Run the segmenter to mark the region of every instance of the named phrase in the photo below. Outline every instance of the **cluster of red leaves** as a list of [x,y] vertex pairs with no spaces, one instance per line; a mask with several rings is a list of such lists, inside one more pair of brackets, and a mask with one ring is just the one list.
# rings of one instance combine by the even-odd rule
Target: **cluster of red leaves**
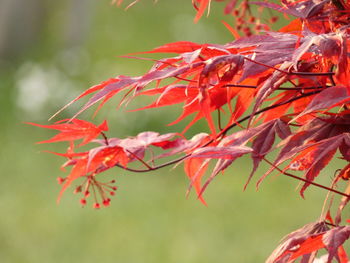
[[336,226],[331,229],[323,222],[316,222],[308,224],[285,237],[281,243],[266,261],[268,263],[278,263],[293,262],[301,256],[301,262],[313,262],[312,253],[320,249],[324,248],[328,251],[328,255],[320,262],[332,262],[333,257],[339,262],[348,263],[348,257],[342,245],[350,236],[350,226]]
[[[266,262],[294,262],[301,257],[301,262],[313,262],[318,250],[325,248],[328,252],[325,263],[335,258],[339,262],[349,262],[342,245],[350,236],[350,226],[341,226],[341,215],[350,198],[350,112],[349,108],[350,98],[349,38],[350,4],[342,0],[282,0],[280,5],[270,2],[230,1],[226,4],[225,11],[242,18],[251,12],[251,5],[275,10],[293,18],[288,25],[277,31],[265,31],[255,35],[245,33],[246,37],[241,37],[231,28],[237,39],[224,45],[212,44],[199,44],[185,41],[166,44],[142,54],[171,53],[176,55],[155,61],[154,65],[146,74],[137,77],[117,76],[87,90],[66,106],[89,95],[88,101],[70,121],[46,126],[34,124],[41,127],[60,130],[59,134],[46,142],[69,141],[68,153],[58,154],[68,159],[64,166],[73,166],[69,176],[59,179],[63,186],[59,197],[77,178],[84,178],[84,182],[76,188],[75,192],[82,192],[84,196],[80,203],[84,204],[92,189],[96,206],[109,205],[110,197],[116,189],[111,182],[105,183],[97,181],[96,175],[115,166],[134,172],[146,172],[183,162],[186,173],[190,180],[189,191],[193,186],[199,199],[205,204],[202,194],[212,180],[231,165],[240,156],[249,155],[253,162],[252,170],[247,179],[247,184],[253,177],[262,161],[269,163],[271,167],[258,181],[258,185],[274,170],[303,182],[300,191],[301,196],[311,184],[326,189],[329,193],[343,195],[334,221],[330,219],[329,208],[319,221],[308,225],[287,236]],[[137,110],[143,110],[178,104],[182,106],[182,114],[170,124],[175,124],[190,116],[194,116],[181,134],[173,133],[161,135],[155,132],[146,132],[124,139],[106,137],[107,126],[105,122],[99,126],[75,118],[82,112],[99,103],[98,109],[120,92],[124,93],[122,103],[140,96],[157,96],[153,103]],[[333,179],[330,186],[320,185],[314,181],[336,155],[348,163]],[[208,133],[201,133],[187,140],[185,132],[199,120],[204,118],[208,124]],[[192,0],[197,11],[196,22],[209,8],[211,0]],[[75,152],[75,140],[84,139],[79,146],[92,142],[99,145],[85,152]],[[338,190],[341,179],[345,179],[348,186],[344,192]],[[268,155],[273,151],[279,151],[274,161],[268,161]],[[210,162],[215,162],[212,172],[206,177]],[[152,148],[159,148],[164,153],[155,155]],[[299,171],[304,174],[300,177],[288,171]],[[160,161],[166,157],[173,157],[173,161]],[[99,141],[96,136],[103,136]],[[131,163],[138,163],[141,168]],[[213,116],[216,111],[219,117]]]

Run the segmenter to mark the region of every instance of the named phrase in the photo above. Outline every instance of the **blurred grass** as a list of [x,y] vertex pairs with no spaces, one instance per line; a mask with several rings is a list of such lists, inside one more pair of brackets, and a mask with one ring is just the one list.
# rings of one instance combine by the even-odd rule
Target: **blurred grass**
[[[116,168],[102,175],[107,178],[116,177],[119,188],[110,208],[97,211],[87,207],[80,210],[78,199],[68,189],[59,206],[55,203],[59,188],[54,179],[63,174],[58,168],[63,160],[40,151],[45,150],[64,151],[64,145],[34,145],[35,141],[43,140],[52,136],[51,132],[23,124],[23,120],[44,123],[49,116],[84,89],[110,77],[120,74],[141,74],[150,66],[148,62],[130,60],[116,57],[131,52],[148,50],[168,42],[186,40],[202,42],[225,43],[232,39],[220,22],[222,5],[213,5],[212,15],[193,25],[194,11],[187,0],[178,4],[164,0],[153,6],[151,1],[142,1],[127,12],[110,6],[104,0],[93,4],[93,11],[86,38],[82,43],[73,45],[63,42],[65,16],[64,7],[70,1],[56,2],[41,37],[41,45],[34,46],[15,62],[6,62],[0,72],[1,84],[1,97],[0,163],[2,178],[0,189],[0,263],[65,262],[115,262],[132,263],[181,262],[185,263],[240,262],[263,262],[275,247],[282,236],[307,223],[317,219],[325,192],[321,190],[309,189],[306,200],[302,200],[295,189],[297,182],[282,176],[268,178],[257,193],[253,182],[246,192],[241,191],[252,164],[246,159],[242,159],[212,183],[205,194],[209,207],[204,207],[192,194],[187,201],[185,194],[188,182],[180,166],[174,170],[168,168],[149,174],[130,174]],[[116,101],[107,105],[97,118],[96,123],[105,118],[110,119],[111,127],[110,136],[122,137],[146,130],[165,132],[180,130],[183,126],[168,127],[164,125],[174,119],[177,114],[172,109],[130,113],[115,110]],[[44,87],[48,87],[46,101],[35,111],[31,111],[17,103],[19,94],[26,91],[28,79],[36,72],[45,76]],[[30,100],[37,95],[37,91],[23,94]],[[75,107],[62,114],[62,118],[71,116]],[[20,79],[24,84],[24,91],[19,89]],[[333,174],[333,170],[329,168],[325,173]],[[83,116],[90,119],[91,112]],[[260,174],[267,169],[262,167]]]

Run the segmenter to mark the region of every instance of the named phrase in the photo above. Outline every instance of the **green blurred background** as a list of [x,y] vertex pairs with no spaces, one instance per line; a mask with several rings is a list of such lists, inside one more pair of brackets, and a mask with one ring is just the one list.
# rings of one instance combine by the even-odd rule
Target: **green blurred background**
[[[151,66],[149,62],[122,58],[118,56],[137,51],[144,51],[169,42],[184,40],[199,42],[225,43],[233,39],[221,23],[221,19],[230,20],[222,15],[223,3],[214,3],[210,17],[201,19],[197,25],[192,22],[195,12],[189,0],[174,1],[160,0],[155,6],[151,0],[144,0],[127,11],[110,5],[109,0],[64,0],[58,1],[36,0],[1,0],[0,5],[0,103],[1,110],[0,149],[1,180],[0,189],[0,262],[94,262],[149,263],[166,262],[170,263],[263,262],[276,246],[280,238],[295,229],[318,218],[324,194],[323,190],[311,189],[306,193],[307,200],[302,200],[295,189],[298,183],[282,176],[268,178],[257,193],[253,182],[244,193],[243,186],[250,170],[250,162],[246,159],[241,159],[223,175],[218,176],[206,191],[205,196],[209,206],[205,207],[192,195],[186,200],[185,193],[189,183],[180,166],[175,169],[166,168],[151,174],[129,174],[115,168],[104,175],[109,178],[117,178],[118,190],[109,208],[94,210],[89,205],[81,209],[77,197],[67,191],[60,204],[56,206],[56,198],[60,188],[56,183],[56,177],[64,175],[58,168],[64,160],[41,151],[65,151],[65,144],[45,145],[35,145],[36,141],[47,139],[53,135],[52,131],[26,125],[22,122],[35,122],[46,124],[48,117],[86,88],[116,75],[123,74],[139,75]],[[96,119],[96,124],[106,117],[110,122],[110,136],[123,137],[147,130],[154,130],[162,133],[181,130],[183,126],[165,126],[180,112],[175,109],[140,112],[129,112],[125,109],[116,110],[117,99],[108,103]],[[82,101],[63,113],[60,118],[71,117]],[[206,126],[201,124],[191,133],[195,133]],[[91,111],[82,116],[91,120]],[[324,173],[333,174],[331,169]],[[267,169],[263,166],[260,173]]]

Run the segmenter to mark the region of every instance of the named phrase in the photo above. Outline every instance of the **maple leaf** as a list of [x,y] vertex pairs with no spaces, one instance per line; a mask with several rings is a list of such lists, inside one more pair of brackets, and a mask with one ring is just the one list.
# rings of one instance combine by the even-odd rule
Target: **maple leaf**
[[[149,172],[168,166],[183,163],[186,174],[190,181],[187,194],[194,188],[199,200],[206,205],[203,194],[207,187],[217,175],[223,172],[242,155],[249,154],[252,160],[252,170],[247,179],[246,187],[263,160],[271,166],[258,181],[257,186],[274,170],[302,182],[300,193],[304,198],[304,191],[312,185],[342,196],[334,222],[329,213],[321,216],[330,222],[316,222],[305,226],[287,236],[269,258],[267,263],[311,262],[315,261],[316,252],[324,248],[328,253],[321,259],[328,263],[335,259],[339,262],[344,263],[349,260],[342,244],[350,237],[350,226],[340,226],[342,212],[349,202],[350,184],[342,191],[340,181],[350,179],[349,164],[337,170],[330,187],[314,182],[323,170],[336,156],[339,149],[339,158],[350,161],[350,104],[349,81],[350,76],[349,39],[350,4],[342,0],[282,0],[280,6],[272,1],[250,2],[246,0],[227,0],[223,12],[236,18],[235,27],[223,22],[236,39],[228,44],[203,44],[186,41],[167,43],[148,51],[132,53],[126,57],[151,61],[155,64],[145,73],[134,77],[118,75],[88,89],[61,109],[87,97],[86,102],[68,123],[58,122],[52,125],[29,124],[60,131],[55,137],[41,143],[67,141],[71,144],[66,153],[53,153],[68,159],[61,168],[72,167],[67,177],[58,179],[62,186],[58,199],[78,178],[83,181],[74,191],[84,193],[81,202],[84,206],[90,190],[99,193],[100,197],[95,197],[94,207],[99,209],[101,201],[107,207],[116,189],[113,181],[103,183],[97,180],[99,174],[114,167],[136,172]],[[164,106],[181,105],[182,114],[168,125],[174,125],[188,117],[192,118],[181,133],[173,132],[164,134],[148,131],[126,138],[108,138],[103,132],[108,129],[106,121],[98,126],[75,118],[99,102],[96,112],[113,97],[123,92],[119,106],[141,96],[152,96],[156,97],[151,103],[135,110],[157,109]],[[260,14],[266,8],[297,17],[278,31],[273,31],[269,26],[278,18],[270,16],[269,23],[264,24],[268,19]],[[210,8],[211,4],[223,0],[191,0],[197,11],[194,20],[198,21]],[[187,140],[187,130],[200,119],[204,119],[209,128]],[[82,139],[81,146],[93,141],[100,145],[83,152],[74,152],[74,141]],[[172,53],[159,59],[132,56],[138,54],[149,55]],[[272,151],[276,151],[277,157],[270,163],[269,156],[273,156]],[[291,174],[289,170],[303,173],[302,177]],[[210,163],[214,162],[213,169],[209,171]],[[131,1],[127,8],[139,1]],[[252,9],[252,4],[258,6],[257,10]],[[116,0],[118,6],[124,1]],[[101,134],[104,139],[96,139]]]
[[312,100],[307,106],[304,111],[294,118],[293,121],[294,121],[300,117],[315,111],[322,109],[329,110],[339,105],[344,104],[345,104],[350,101],[350,96],[349,89],[346,87],[338,86],[334,86],[323,90],[312,99]]
[[[288,166],[284,170],[290,168],[296,170],[306,170],[304,177],[307,180],[302,187],[300,191],[300,195],[304,197],[304,192],[313,180],[318,176],[320,172],[329,162],[332,158],[338,148],[344,143],[348,136],[347,134],[341,134],[336,136],[316,142],[312,143],[305,144],[297,147],[290,148],[292,144],[287,144],[280,153],[280,154],[275,161],[273,167],[258,180],[258,186],[264,178],[276,167],[285,161],[289,159],[294,158]],[[302,165],[302,168],[299,167]]]
[[193,185],[197,193],[198,198],[204,205],[208,205],[207,204],[204,199],[200,193],[202,188],[201,184],[201,180],[206,171],[208,166],[208,162],[204,161],[206,160],[202,158],[190,158],[192,159],[185,160],[184,163],[184,169],[186,174],[189,178],[191,181],[190,185],[188,189],[187,194],[188,194]]
[[[349,196],[343,196],[340,203],[338,207],[337,214],[335,218],[335,221],[337,225],[339,225],[342,219],[341,217],[341,213],[348,203],[350,199]],[[342,179],[348,180],[349,172],[349,166],[350,166],[349,164],[344,167],[339,176],[339,178],[344,178]],[[349,182],[345,191],[345,194],[350,195],[350,185]]]
[[[216,146],[207,146],[194,150],[185,160],[185,171],[188,176],[191,180],[189,190],[193,184],[197,192],[197,194],[201,201],[205,204],[204,200],[202,198],[202,194],[209,184],[218,173],[226,168],[236,159],[247,153],[251,153],[252,149],[248,147],[244,146],[230,146],[226,147]],[[210,159],[228,160],[222,166],[221,162],[217,164],[213,171],[211,175],[202,187],[201,184],[201,179],[203,176],[208,164]]]
[[288,235],[281,244],[271,255],[265,263],[282,263],[293,262],[298,258],[302,256],[303,259],[309,259],[311,253],[324,248],[328,251],[327,259],[326,263],[331,263],[333,258],[336,257],[339,263],[345,263],[347,259],[346,253],[342,247],[343,243],[350,237],[350,226],[343,226],[333,227],[332,229],[328,229],[324,222],[318,223],[309,224]]
[[[262,104],[266,99],[271,94],[284,83],[288,80],[288,76],[283,72],[279,71],[275,71],[271,76],[271,77],[267,79],[264,83],[258,90],[256,96],[256,101],[253,110],[253,115],[252,113],[253,117]],[[293,64],[290,62],[284,62],[280,67],[282,70],[290,68]]]
[[[316,237],[320,234],[318,233],[323,233],[328,230],[327,225],[323,222],[316,222],[308,224],[284,237],[281,243],[272,253],[266,261],[266,263],[285,263],[290,262],[291,258],[293,254],[300,255],[309,254],[314,250],[324,247],[321,239]],[[309,246],[310,241],[306,240],[310,240],[314,242],[311,247],[311,251],[304,248]],[[298,246],[303,252],[303,254],[298,254]],[[304,247],[300,245],[304,243]],[[307,243],[305,244],[305,240]]]
[[184,53],[191,52],[198,50],[204,46],[200,44],[188,41],[177,41],[179,42],[168,43],[159,47],[152,49],[154,50],[141,52],[131,53],[133,54],[152,53],[175,53],[180,54]]
[[[275,160],[272,167],[258,180],[258,186],[262,181],[269,174],[278,166],[287,160],[294,158],[293,159],[286,169],[301,170],[305,170],[305,178],[312,181],[326,165],[327,165],[337,149],[343,149],[348,147],[348,135],[346,132],[348,128],[347,119],[346,114],[344,117],[316,118],[309,121],[295,132],[279,143],[278,147],[282,148],[279,154]],[[310,185],[306,182],[301,190],[301,194],[303,195],[303,191]]]
[[324,6],[329,2],[328,0],[318,1],[310,0],[306,0],[308,1],[299,1],[293,2],[283,1],[284,6],[283,7],[274,3],[268,2],[250,2],[253,4],[270,8],[275,10],[281,12],[302,18],[310,18],[314,16],[316,16],[321,13]]
[[[70,145],[66,154],[58,154],[69,159],[65,166],[72,165],[72,169],[69,175],[62,180],[63,185],[58,196],[57,202],[59,202],[63,194],[74,181],[82,177],[86,178],[84,183],[76,188],[76,192],[81,192],[84,187],[84,197],[81,202],[84,206],[86,203],[86,199],[89,195],[89,190],[91,187],[93,191],[98,191],[102,198],[102,202],[105,206],[109,206],[110,199],[107,195],[114,195],[115,186],[111,186],[107,183],[102,183],[96,180],[96,175],[108,169],[112,168],[117,164],[126,167],[128,162],[128,158],[123,148],[116,146],[105,146],[94,148],[87,152],[81,153],[74,153],[74,145]],[[95,200],[95,207],[99,209],[99,203],[95,194],[94,196]]]
[[[129,162],[140,160],[144,158],[146,150],[151,146],[158,147],[164,149],[170,149],[178,146],[175,140],[171,140],[178,134],[170,133],[161,135],[156,132],[147,131],[149,132],[144,132],[140,133],[136,136],[123,139],[117,138],[110,138],[107,142],[107,146],[105,140],[98,141],[102,144],[106,146],[113,147],[115,146],[123,148],[129,158]],[[156,160],[154,158],[152,161]]]
[[252,144],[252,148],[253,150],[252,154],[253,164],[253,168],[244,187],[244,189],[246,188],[257,169],[261,161],[271,150],[275,140],[275,133],[282,139],[284,139],[291,135],[291,131],[288,125],[284,122],[279,119],[276,119],[262,125],[259,131],[254,134],[256,137]]
[[323,234],[322,238],[322,242],[323,242],[325,247],[328,251],[328,256],[327,263],[330,263],[334,257],[335,257],[338,252],[339,247],[347,240],[349,239],[350,235],[350,226],[340,226],[332,229]]
[[[26,123],[28,124],[44,128],[51,129],[55,129],[60,131],[60,133],[51,138],[51,139],[39,142],[37,143],[49,143],[63,141],[73,141],[83,139],[82,143],[78,146],[84,145],[90,142],[103,132],[108,130],[107,122],[105,121],[98,126],[86,121],[77,119],[73,119],[69,120],[63,120],[56,123],[52,125],[42,125],[34,123]],[[70,121],[67,123],[60,123],[65,121]]]
[[195,149],[200,147],[204,145],[210,141],[210,136],[206,133],[199,133],[194,136],[189,140],[182,138],[178,138],[168,145],[167,149],[170,149],[170,151],[161,154],[155,157],[154,158],[154,159],[158,159],[174,155],[185,152],[190,153]]
[[[210,6],[210,4],[211,0],[192,0],[192,2],[194,6],[197,10],[197,13],[194,19],[195,22],[199,22],[197,21],[201,18],[205,11],[208,6]],[[197,8],[198,3],[199,5]]]
[[[249,77],[255,76],[276,66],[286,61],[291,61],[293,52],[294,52],[298,37],[292,34],[275,32],[268,32],[264,35],[255,35],[248,37],[238,39],[224,46],[228,49],[236,48],[243,49],[244,53],[249,53],[245,56],[255,61],[246,61],[244,65],[244,70],[240,80],[241,81]],[[270,52],[266,52],[267,49]]]

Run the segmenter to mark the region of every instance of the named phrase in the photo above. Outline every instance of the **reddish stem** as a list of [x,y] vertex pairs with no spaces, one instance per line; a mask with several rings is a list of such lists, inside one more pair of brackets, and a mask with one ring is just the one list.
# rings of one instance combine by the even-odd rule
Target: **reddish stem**
[[346,197],[350,198],[350,195],[348,195],[342,192],[326,186],[316,183],[312,181],[310,181],[306,179],[289,173],[284,171],[265,158],[263,158],[268,164],[272,166],[276,169],[281,173],[287,176],[309,184],[329,191]]
[[[238,125],[238,124],[247,120],[253,116],[260,114],[264,112],[284,105],[296,100],[316,94],[320,92],[320,90],[316,90],[316,91],[305,93],[301,95],[281,103],[270,106],[267,107],[260,110],[253,114],[251,114],[239,120],[235,123],[229,126],[224,129],[219,133],[217,139],[220,135],[220,137],[224,137],[227,132],[231,129]],[[162,164],[154,167],[151,167],[151,169],[136,169],[124,167],[117,164],[116,166],[125,170],[138,173],[154,171],[155,170],[178,163],[191,156],[191,154],[186,155],[179,158]],[[216,139],[211,139],[211,140],[202,146],[200,147],[205,147],[212,143]]]

